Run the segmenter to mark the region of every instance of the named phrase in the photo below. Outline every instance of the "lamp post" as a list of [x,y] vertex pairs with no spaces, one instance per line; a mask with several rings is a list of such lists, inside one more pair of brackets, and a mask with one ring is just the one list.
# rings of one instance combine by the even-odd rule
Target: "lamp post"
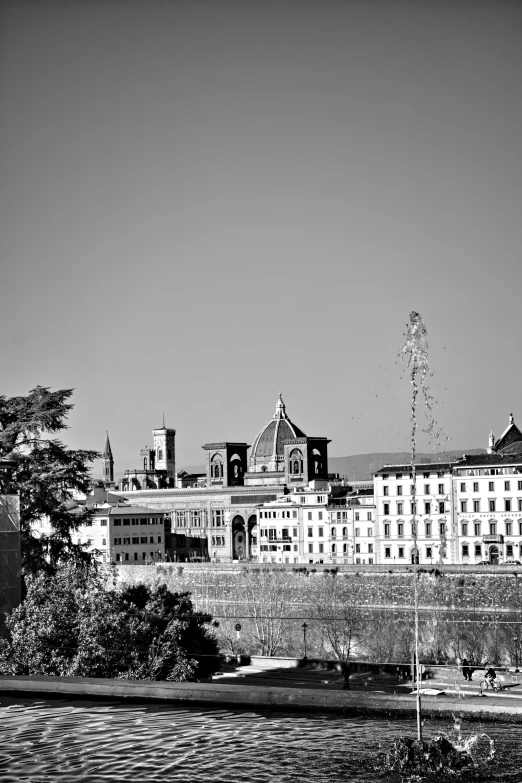
[[161,550],[158,549],[156,553],[157,555],[157,560],[159,561],[161,557]]
[[303,632],[304,652],[304,660],[308,659],[307,658],[306,637],[306,633],[308,626],[306,622],[305,621],[302,625]]
[[515,635],[513,638],[513,641],[515,645],[515,667],[518,672],[518,642],[519,644],[518,636]]

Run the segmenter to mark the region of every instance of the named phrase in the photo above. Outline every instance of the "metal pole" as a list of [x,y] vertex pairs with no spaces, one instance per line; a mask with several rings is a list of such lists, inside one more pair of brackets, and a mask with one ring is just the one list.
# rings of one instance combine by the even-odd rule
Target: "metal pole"
[[303,631],[304,649],[304,659],[308,658],[307,657],[306,640],[307,623],[305,621],[302,626]]
[[422,742],[422,719],[421,710],[422,706],[420,689],[421,685],[421,678],[419,654],[419,620],[418,597],[418,569],[419,555],[417,543],[417,530],[416,509],[417,505],[416,494],[416,468],[413,457],[412,462],[413,494],[413,525],[414,557],[414,569],[413,573],[414,583],[414,609],[415,631],[416,694],[417,732],[418,741]]
[[416,561],[414,569],[414,600],[415,622],[415,647],[416,669],[416,697],[417,719],[417,733],[419,742],[422,741],[421,698],[420,687],[421,689],[421,678],[419,654],[419,623],[418,600],[418,594],[417,573],[418,565]]

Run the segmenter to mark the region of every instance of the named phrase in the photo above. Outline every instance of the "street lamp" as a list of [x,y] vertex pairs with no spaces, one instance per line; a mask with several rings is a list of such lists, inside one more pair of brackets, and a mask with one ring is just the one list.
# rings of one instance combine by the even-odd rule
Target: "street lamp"
[[308,626],[306,622],[305,621],[302,625],[303,632],[304,650],[304,660],[308,659],[307,658],[306,639],[306,633]]
[[518,645],[519,641],[517,636],[513,636],[513,641],[515,645],[515,667],[518,672]]
[[159,561],[161,557],[161,550],[158,549],[156,553],[157,555],[157,560]]

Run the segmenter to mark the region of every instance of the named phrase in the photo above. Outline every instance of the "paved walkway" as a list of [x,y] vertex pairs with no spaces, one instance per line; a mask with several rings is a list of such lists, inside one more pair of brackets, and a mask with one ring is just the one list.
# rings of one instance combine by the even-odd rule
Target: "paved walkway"
[[[342,690],[344,681],[341,673],[334,670],[317,670],[305,668],[289,668],[273,669],[250,665],[244,666],[232,664],[223,664],[221,671],[212,678],[213,682],[250,685],[255,686],[334,690]],[[503,688],[502,692],[484,691],[481,695],[480,684],[481,678],[478,671],[472,681],[465,681],[461,675],[443,678],[423,680],[422,687],[444,691],[448,697],[460,699],[475,697],[522,700],[522,683],[510,683],[508,675],[503,680],[499,679]],[[350,691],[359,691],[404,694],[411,693],[415,686],[412,682],[404,679],[400,680],[393,674],[382,674],[370,672],[358,672],[350,675]]]

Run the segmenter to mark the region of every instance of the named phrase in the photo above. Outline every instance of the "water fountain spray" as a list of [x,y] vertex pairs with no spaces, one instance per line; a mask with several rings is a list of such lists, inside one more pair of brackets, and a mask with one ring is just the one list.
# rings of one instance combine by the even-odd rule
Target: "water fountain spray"
[[433,773],[440,775],[458,773],[462,770],[483,766],[493,758],[494,750],[493,742],[486,734],[474,735],[464,741],[461,732],[460,720],[455,719],[458,741],[457,746],[442,735],[424,743],[422,736],[421,674],[420,670],[419,649],[418,567],[419,557],[417,528],[416,465],[417,408],[419,391],[423,394],[428,424],[427,432],[431,438],[439,438],[443,430],[436,431],[432,405],[433,401],[428,389],[429,372],[427,331],[420,314],[412,310],[405,337],[405,343],[399,354],[400,359],[406,361],[412,387],[411,406],[411,470],[413,483],[412,488],[412,536],[414,544],[413,560],[415,635],[415,664],[417,731],[417,742],[407,737],[397,737],[384,755],[381,766],[386,772],[413,775],[418,780],[418,776]]
[[416,698],[417,716],[417,732],[418,740],[422,742],[422,715],[421,692],[421,679],[419,651],[418,573],[417,511],[416,488],[416,467],[415,462],[416,454],[417,408],[419,390],[422,391],[428,416],[428,432],[433,433],[434,427],[434,419],[432,411],[432,399],[429,393],[427,380],[429,375],[427,330],[419,313],[412,311],[410,315],[410,322],[407,326],[404,345],[399,355],[401,359],[405,360],[410,373],[410,381],[412,386],[411,407],[411,424],[410,445],[412,480],[412,534],[414,546],[413,552],[414,570],[413,575],[414,579],[415,663]]

